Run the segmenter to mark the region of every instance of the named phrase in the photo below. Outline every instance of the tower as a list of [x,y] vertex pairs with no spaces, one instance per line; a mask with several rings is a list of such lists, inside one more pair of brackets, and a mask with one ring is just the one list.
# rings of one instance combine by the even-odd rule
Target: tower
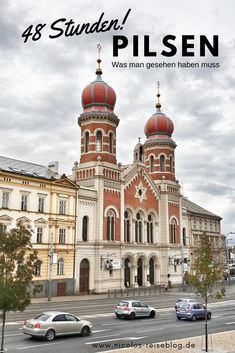
[[81,155],[80,164],[87,163],[93,161],[97,161],[97,159],[107,162],[111,164],[116,164],[116,130],[119,120],[113,112],[116,100],[116,95],[114,90],[106,83],[102,79],[102,70],[100,66],[101,62],[100,55],[101,46],[98,44],[98,54],[96,74],[97,76],[95,80],[87,86],[84,89],[82,93],[82,100],[83,112],[78,119],[78,123],[81,128]]
[[174,153],[176,146],[175,142],[173,141],[171,137],[174,130],[174,126],[172,120],[169,118],[161,111],[160,95],[159,91],[160,83],[158,80],[158,89],[157,96],[156,111],[148,120],[146,124],[144,129],[147,139],[144,144],[145,158],[146,165],[148,170],[154,181],[162,180],[162,177],[167,180],[175,181],[175,162]]

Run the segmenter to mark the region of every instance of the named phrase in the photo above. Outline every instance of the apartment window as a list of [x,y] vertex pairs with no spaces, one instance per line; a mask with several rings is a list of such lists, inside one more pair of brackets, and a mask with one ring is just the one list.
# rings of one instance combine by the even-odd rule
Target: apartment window
[[27,209],[28,200],[28,196],[26,195],[21,195],[21,209],[22,211],[26,211]]
[[115,238],[115,214],[113,210],[109,210],[107,216],[107,240],[114,240]]
[[3,192],[2,195],[2,208],[8,208],[9,206],[9,192]]
[[57,263],[57,275],[63,275],[64,273],[64,260],[61,258],[60,258]]
[[59,200],[59,214],[61,215],[65,215],[66,213],[66,200]]
[[38,202],[38,212],[44,212],[44,207],[45,199],[43,197],[39,197]]
[[66,229],[60,228],[59,231],[59,243],[61,244],[65,244],[66,233]]
[[39,261],[38,260],[35,264],[34,270],[33,274],[35,275],[33,276],[39,277],[37,276],[41,276],[41,262]]
[[37,243],[42,243],[43,232],[43,228],[41,227],[37,227],[37,240],[36,238]]
[[7,225],[0,223],[0,229],[1,227],[3,231],[6,232],[7,232]]

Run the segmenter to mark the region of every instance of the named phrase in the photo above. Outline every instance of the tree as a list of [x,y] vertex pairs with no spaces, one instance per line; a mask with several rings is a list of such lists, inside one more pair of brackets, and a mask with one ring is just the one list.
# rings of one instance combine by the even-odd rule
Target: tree
[[[31,240],[32,232],[21,223],[19,223],[16,228],[12,229],[8,232],[0,225],[0,309],[2,312],[2,322],[1,345],[0,352],[4,351],[4,335],[5,329],[6,313],[10,311],[22,311],[30,304],[31,300],[30,288],[34,270],[35,262],[38,261],[37,254],[32,248]],[[38,291],[36,287],[34,291]]]
[[204,232],[200,239],[200,243],[195,253],[195,259],[193,267],[193,274],[187,274],[187,279],[190,284],[192,284],[195,289],[195,292],[201,296],[204,301],[205,305],[205,351],[208,352],[208,338],[207,321],[208,319],[207,308],[209,300],[213,297],[220,298],[225,295],[225,287],[215,289],[218,283],[223,277],[223,268],[222,264],[220,260],[220,248],[215,249],[209,236]]

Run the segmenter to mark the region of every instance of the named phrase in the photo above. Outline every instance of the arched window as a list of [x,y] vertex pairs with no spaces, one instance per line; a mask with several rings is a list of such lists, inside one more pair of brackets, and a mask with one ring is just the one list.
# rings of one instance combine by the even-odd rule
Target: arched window
[[85,147],[85,152],[87,153],[89,150],[89,132],[86,132],[85,135],[85,139],[84,143]]
[[135,228],[135,242],[137,243],[141,243],[142,241],[142,217],[139,211],[136,215]]
[[127,243],[131,242],[130,241],[130,220],[129,213],[126,211],[125,210],[124,217],[124,241]]
[[152,245],[153,241],[153,217],[150,213],[148,216],[147,225],[147,243],[151,243]]
[[64,273],[64,260],[61,258],[60,258],[57,263],[57,275],[63,275]]
[[109,153],[112,154],[113,152],[113,134],[111,133],[109,133]]
[[96,150],[97,152],[101,152],[102,150],[102,133],[101,131],[97,131],[96,136]]
[[170,229],[170,243],[172,244],[176,244],[176,237],[177,227],[177,223],[175,219],[174,218],[171,220]]
[[174,160],[172,156],[170,158],[170,172],[173,173],[174,173]]
[[111,240],[111,241],[115,239],[115,212],[113,210],[109,210],[107,214],[107,240]]
[[83,241],[87,241],[88,239],[88,217],[86,216],[84,216],[82,222],[82,239]]
[[165,159],[164,155],[161,155],[160,158],[160,172],[164,172],[165,170]]
[[183,242],[183,246],[186,246],[187,245],[186,240],[186,228],[183,228],[182,232],[183,234],[182,233],[183,236],[183,240],[182,238]]
[[140,146],[139,151],[139,160],[143,162],[143,148],[144,147]]
[[150,172],[153,172],[154,170],[154,156],[150,156]]

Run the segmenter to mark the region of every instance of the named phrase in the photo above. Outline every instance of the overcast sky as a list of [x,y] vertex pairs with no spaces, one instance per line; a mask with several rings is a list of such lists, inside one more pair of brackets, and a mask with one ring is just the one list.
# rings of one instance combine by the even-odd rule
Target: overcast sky
[[[145,142],[144,126],[149,117],[155,112],[156,82],[161,81],[161,95],[162,111],[173,120],[175,128],[173,139],[177,143],[176,156],[176,174],[183,188],[184,195],[201,206],[223,217],[222,228],[223,233],[235,232],[235,119],[235,80],[234,59],[235,47],[234,24],[235,2],[230,0],[223,3],[217,0],[199,0],[195,2],[184,0],[116,1],[108,0],[95,2],[83,0],[42,0],[37,2],[28,0],[0,2],[0,66],[0,121],[1,125],[0,155],[45,165],[52,160],[59,160],[60,173],[70,174],[74,161],[80,159],[80,129],[77,123],[77,118],[82,111],[81,102],[82,89],[95,79],[96,57],[96,45],[101,42],[103,79],[116,90],[117,98],[115,112],[120,119],[117,136],[117,159],[124,164],[132,163],[133,149],[139,137]],[[76,24],[97,21],[104,11],[104,20],[119,19],[121,23],[129,7],[131,12],[122,30],[51,39],[48,35],[54,33],[50,28],[51,23],[60,18],[73,19]],[[112,61],[128,62],[202,62],[219,63],[220,68],[208,69],[199,68],[191,69],[168,68],[156,69],[112,68]],[[200,58],[198,47],[200,33],[212,41],[212,35],[219,35],[219,57],[213,57],[207,52],[206,58]],[[181,35],[195,34],[195,58],[183,58],[181,54]],[[164,57],[160,54],[163,48],[162,38],[169,34],[176,35],[177,54],[171,58]],[[31,36],[25,44],[21,35],[31,24],[35,26],[40,23],[46,24],[41,33],[41,39],[32,42]],[[124,35],[128,37],[129,46],[121,51],[118,59],[113,57],[113,35]],[[143,35],[150,35],[150,48],[159,54],[154,58],[143,57]],[[132,35],[139,35],[139,58],[132,58]]]

